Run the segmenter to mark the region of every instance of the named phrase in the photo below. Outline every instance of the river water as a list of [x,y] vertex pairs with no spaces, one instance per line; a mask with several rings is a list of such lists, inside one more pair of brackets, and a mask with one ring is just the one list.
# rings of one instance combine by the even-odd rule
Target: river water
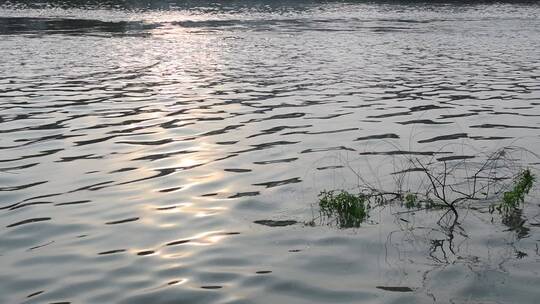
[[0,25],[0,303],[474,303],[536,303],[540,295],[540,210],[537,190],[533,190],[521,212],[510,222],[479,208],[461,210],[460,227],[450,234],[436,224],[443,211],[408,213],[395,205],[376,211],[360,228],[346,229],[324,224],[304,225],[317,214],[317,194],[324,189],[353,189],[365,181],[383,186],[392,184],[392,172],[400,168],[404,156],[426,157],[434,162],[481,161],[484,154],[508,146],[520,147],[519,164],[537,170],[540,162],[534,155],[540,146],[540,6],[533,4],[447,4],[286,1],[231,1],[215,4],[154,1],[148,6],[136,1],[92,3],[80,6],[54,1],[30,5],[25,2],[0,2]]

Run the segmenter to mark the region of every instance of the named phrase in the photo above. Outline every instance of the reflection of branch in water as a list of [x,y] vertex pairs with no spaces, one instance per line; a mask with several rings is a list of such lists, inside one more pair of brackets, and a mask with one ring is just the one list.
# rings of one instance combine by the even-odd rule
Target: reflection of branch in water
[[530,229],[524,226],[527,220],[523,217],[523,213],[521,209],[515,209],[510,213],[503,216],[502,220],[502,224],[510,228],[506,231],[514,231],[518,239],[521,239],[529,236]]
[[[446,240],[442,240],[434,239],[436,240],[431,240],[431,245],[429,255],[431,258],[437,262],[442,263],[448,263],[448,258],[445,250],[444,249],[444,241]],[[437,248],[440,248],[444,258],[444,261],[441,260],[435,256],[435,252],[437,251]]]
[[[441,279],[448,273],[474,279],[474,284],[480,288],[488,288],[512,280],[516,262],[521,265],[534,261],[534,256],[540,256],[540,244],[526,237],[534,233],[534,225],[526,225],[528,211],[519,210],[506,218],[500,216],[496,226],[491,219],[494,215],[485,210],[473,209],[472,217],[467,216],[466,210],[461,210],[459,221],[453,216],[452,210],[431,210],[425,213],[418,211],[402,211],[398,208],[397,212],[391,212],[397,229],[386,234],[385,253],[385,261],[391,274],[389,280],[403,284],[415,284],[415,291],[417,295],[425,297],[428,302],[439,303],[462,303],[464,299],[455,297],[450,290],[456,287],[452,285],[449,290],[440,290]],[[493,229],[482,230],[487,227],[482,226],[480,231],[486,234],[473,239],[478,224],[493,226]],[[460,282],[456,288],[461,288]]]
[[[390,247],[396,250],[395,254],[398,261],[402,261],[408,260],[406,253],[411,252],[424,252],[426,258],[432,261],[424,264],[432,267],[438,265],[452,263],[457,255],[463,242],[467,240],[468,236],[464,232],[451,211],[447,210],[442,215],[437,222],[437,227],[429,227],[420,226],[415,223],[415,215],[411,214],[409,219],[401,218],[405,213],[396,213],[395,224],[398,225],[398,229],[390,232],[387,236],[385,244],[385,262],[390,266],[397,267],[391,264],[390,258],[391,256]],[[459,235],[465,238],[456,244],[455,239],[456,231],[459,231]],[[400,239],[395,239],[396,234],[402,235]]]
[[[453,256],[457,256],[462,243],[468,239],[468,236],[465,231],[461,226],[457,219],[451,212],[451,210],[448,210],[440,217],[436,224],[441,228],[436,230],[442,233],[447,237],[444,239],[432,239],[430,249],[430,257],[431,257],[440,263],[449,263],[448,254],[444,247],[445,241],[449,251]],[[441,261],[440,259],[436,258],[434,254],[439,247],[445,261]],[[456,231],[464,239],[456,246],[455,241],[455,235]]]

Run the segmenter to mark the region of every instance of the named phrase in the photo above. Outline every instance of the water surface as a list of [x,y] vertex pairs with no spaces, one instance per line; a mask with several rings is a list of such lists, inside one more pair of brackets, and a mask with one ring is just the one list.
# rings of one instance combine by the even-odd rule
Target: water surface
[[[316,214],[315,201],[320,190],[337,188],[354,189],[359,183],[356,171],[376,185],[390,185],[405,156],[427,157],[435,161],[463,159],[481,163],[483,154],[511,144],[537,153],[540,142],[540,17],[538,4],[449,4],[349,3],[236,1],[221,5],[153,2],[151,6],[113,2],[72,6],[55,0],[45,4],[5,3],[0,7],[0,303],[535,303],[540,296],[539,230],[540,213],[536,191],[513,223],[483,211],[464,210],[460,227],[451,236],[436,224],[441,211],[398,214],[402,209],[394,205],[373,213],[368,223],[357,229],[302,225]],[[517,160],[523,165],[536,168],[540,161],[535,157]]]

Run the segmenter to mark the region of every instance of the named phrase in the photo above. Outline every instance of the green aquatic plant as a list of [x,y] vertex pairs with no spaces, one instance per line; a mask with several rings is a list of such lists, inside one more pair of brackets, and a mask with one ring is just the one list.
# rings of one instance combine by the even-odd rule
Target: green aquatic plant
[[418,201],[418,197],[416,194],[412,193],[407,193],[404,198],[405,207],[409,209],[417,207],[421,206],[420,205]]
[[321,214],[328,219],[334,219],[340,228],[346,228],[359,227],[362,222],[368,217],[369,203],[368,197],[362,194],[355,195],[344,190],[333,190],[331,191],[322,191],[319,195],[319,205]]
[[517,177],[514,179],[514,183],[512,188],[510,191],[504,192],[502,200],[497,207],[497,210],[505,214],[507,214],[516,209],[523,203],[525,199],[525,195],[529,193],[533,186],[535,180],[535,176],[531,173],[530,169],[525,169],[519,173]]

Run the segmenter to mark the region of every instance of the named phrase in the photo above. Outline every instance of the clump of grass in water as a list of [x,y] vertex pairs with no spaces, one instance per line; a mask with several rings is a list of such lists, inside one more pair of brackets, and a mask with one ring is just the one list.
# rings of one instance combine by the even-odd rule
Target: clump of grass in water
[[518,175],[514,182],[512,190],[504,193],[502,198],[502,202],[497,206],[497,210],[502,213],[507,214],[516,209],[523,203],[525,199],[525,195],[528,194],[532,187],[535,180],[535,176],[531,173],[530,169],[525,169]]
[[405,207],[409,209],[417,207],[420,207],[421,205],[418,201],[417,203],[418,198],[416,194],[411,193],[407,193],[405,196],[404,203],[405,201]]
[[346,228],[359,227],[362,222],[368,217],[369,205],[368,199],[362,194],[355,195],[343,190],[334,190],[330,191],[322,191],[319,195],[319,205],[321,213],[326,217],[335,219],[335,220],[340,228]]

